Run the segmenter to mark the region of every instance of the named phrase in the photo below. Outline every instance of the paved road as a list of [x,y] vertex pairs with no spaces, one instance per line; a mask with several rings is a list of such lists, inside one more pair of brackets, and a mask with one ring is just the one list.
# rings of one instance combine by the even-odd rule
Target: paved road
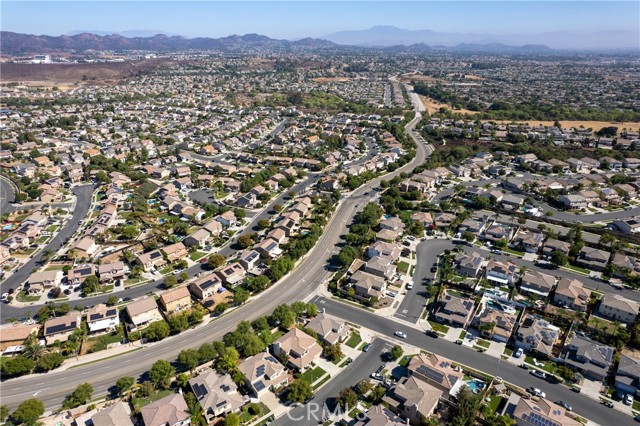
[[287,414],[279,418],[272,424],[275,426],[296,426],[302,424],[316,424],[323,418],[322,409],[317,412],[317,416],[313,418],[313,411],[316,404],[321,406],[326,405],[326,415],[335,412],[336,400],[341,390],[353,386],[362,380],[367,378],[381,365],[385,365],[381,358],[382,354],[390,349],[394,345],[384,340],[379,339],[375,339],[371,342],[372,348],[367,352],[362,354],[346,367],[336,376],[331,378],[329,382],[319,390],[308,404],[295,408]]
[[325,308],[327,313],[366,327],[394,339],[393,333],[398,330],[404,332],[407,336],[406,342],[419,348],[433,352],[470,367],[504,379],[509,382],[525,387],[534,386],[539,388],[547,394],[548,399],[553,401],[562,400],[570,404],[576,413],[601,425],[631,425],[632,421],[629,416],[616,410],[607,408],[586,396],[572,392],[567,387],[560,385],[554,385],[539,379],[535,378],[515,365],[487,355],[479,353],[470,348],[459,346],[443,339],[435,339],[427,336],[422,332],[399,322],[394,322],[359,308],[322,298],[317,298],[313,301],[318,304],[318,308]]
[[438,256],[447,249],[452,249],[454,246],[450,240],[426,240],[419,243],[416,252],[417,263],[414,272],[413,280],[414,284],[413,289],[407,291],[406,295],[396,312],[395,317],[414,323],[417,323],[425,306],[426,300],[424,293],[427,288],[423,285],[425,278],[433,279],[434,275],[430,270],[434,263],[436,263]]
[[[220,339],[228,332],[233,330],[240,321],[253,319],[271,313],[277,305],[303,299],[312,294],[319,286],[324,284],[331,274],[326,268],[328,262],[338,251],[337,244],[358,211],[362,209],[371,198],[368,194],[373,188],[379,187],[382,180],[388,180],[402,173],[408,172],[424,162],[431,148],[425,145],[418,145],[414,159],[409,163],[393,172],[381,177],[375,178],[342,200],[319,240],[296,270],[261,294],[257,300],[252,301],[204,326],[151,345],[145,349],[65,371],[52,371],[44,375],[34,375],[13,379],[2,384],[1,403],[14,408],[23,400],[33,396],[36,392],[39,399],[43,401],[48,409],[57,408],[65,396],[71,392],[79,383],[88,382],[94,386],[94,396],[104,395],[118,378],[126,375],[136,377],[146,372],[157,359],[174,360],[182,349],[196,347],[204,343]],[[422,116],[418,115],[405,128],[409,133]]]
[[[93,185],[82,185],[74,188],[73,191],[77,198],[76,205],[72,217],[62,229],[45,248],[55,252],[63,246],[65,240],[70,237],[79,227],[80,222],[85,218],[89,210],[94,187]],[[24,282],[32,272],[33,268],[40,267],[44,262],[42,261],[44,249],[42,250],[28,262],[1,284],[0,288],[3,293],[7,291],[11,288],[16,288]],[[33,308],[19,308],[8,305],[3,305],[0,314],[3,319],[12,317],[17,318],[23,316],[28,310],[33,314]]]
[[11,205],[15,200],[15,192],[14,185],[5,176],[0,176],[0,214],[4,214],[9,213],[16,209]]

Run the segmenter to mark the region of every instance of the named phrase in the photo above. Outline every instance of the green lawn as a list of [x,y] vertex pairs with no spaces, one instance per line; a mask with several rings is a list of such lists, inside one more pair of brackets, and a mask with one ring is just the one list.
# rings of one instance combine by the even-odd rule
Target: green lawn
[[[270,412],[269,408],[265,404],[261,403],[253,403],[251,404],[244,405],[239,413],[240,422],[241,424],[246,423],[255,418],[259,418],[264,416]],[[251,409],[255,414],[250,413],[250,409]]]
[[549,373],[554,374],[556,370],[556,366],[552,361],[546,360],[547,361],[538,360],[538,362],[541,362],[545,364],[544,367],[536,366],[533,362],[533,357],[527,355],[524,362],[528,363],[533,366],[534,369],[543,370]]
[[332,378],[331,377],[328,373],[324,378],[318,382],[313,386],[312,385],[313,390],[315,390],[319,388]]
[[512,356],[513,352],[513,350],[508,348],[505,348],[504,352],[503,353],[509,357]]
[[499,396],[491,395],[493,396],[487,397],[491,400],[487,402],[487,412],[488,414],[493,413],[495,412],[503,398]]
[[459,339],[463,339],[465,338],[467,333],[466,330],[462,330],[459,336]]
[[24,291],[20,291],[16,297],[17,301],[22,302],[35,302],[39,301],[41,296],[34,296],[28,295],[28,293]]
[[46,228],[46,231],[53,233],[54,232],[58,229],[58,225],[50,225],[50,226]]
[[359,410],[360,409],[354,408],[353,410],[348,413],[350,414],[348,414],[350,418],[354,418],[354,419],[363,413]]
[[319,367],[313,368],[315,369],[308,370],[301,375],[299,379],[304,380],[311,384],[318,380],[318,379],[326,374],[325,370],[318,366]]
[[163,390],[157,391],[151,396],[147,398],[141,398],[137,400],[139,405],[139,407],[143,407],[151,403],[174,393],[174,391],[170,389],[166,390]]
[[446,334],[450,328],[447,326],[434,321],[428,321],[429,323],[432,327],[432,329],[438,332]]
[[635,400],[634,399],[632,407],[634,411],[635,410],[640,411],[640,402],[639,402]]
[[477,345],[486,349],[489,348],[490,344],[490,342],[486,340],[482,339],[478,339],[476,343]]
[[284,330],[278,329],[276,331],[272,333],[272,341],[274,341],[274,342],[285,334]]
[[397,268],[399,272],[406,274],[409,268],[409,264],[407,262],[401,261],[397,263]]
[[36,241],[36,243],[41,244],[47,241],[50,237],[48,236],[40,236]]
[[520,251],[514,250],[507,247],[503,248],[505,249],[501,249],[503,252],[508,253],[513,255],[522,257],[525,253]]
[[415,355],[406,355],[402,357],[398,363],[401,366],[405,367],[409,364],[411,360]]
[[590,271],[584,268],[577,266],[568,264],[564,267],[585,275],[589,275],[590,273]]
[[206,255],[205,253],[198,251],[194,251],[196,252],[190,253],[189,257],[193,262],[197,261]]
[[91,353],[100,351],[106,349],[108,345],[113,343],[120,342],[124,337],[124,331],[117,333],[111,333],[95,337],[89,338],[87,342],[90,348]]
[[588,321],[588,326],[591,328],[601,330],[608,334],[614,334],[616,329],[616,325],[612,322],[591,315]]
[[360,343],[362,341],[361,337],[359,333],[355,331],[354,330],[351,334],[350,338],[347,340],[346,345],[352,348],[356,348]]

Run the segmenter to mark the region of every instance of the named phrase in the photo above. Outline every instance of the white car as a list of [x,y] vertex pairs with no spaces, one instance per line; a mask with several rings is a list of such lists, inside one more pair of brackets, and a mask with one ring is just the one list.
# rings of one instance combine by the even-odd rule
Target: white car
[[392,291],[388,291],[390,292],[387,292],[387,295],[390,297],[395,298],[397,295],[397,293]]
[[514,352],[513,356],[516,358],[520,358],[522,356],[523,352],[522,348],[519,348],[515,351],[517,352]]
[[409,282],[406,287],[409,291],[410,290],[413,288],[414,284],[413,282]]
[[634,401],[634,399],[632,395],[631,394],[627,394],[624,399],[623,402],[625,405],[632,405]]
[[1,297],[0,296],[0,301],[7,301],[9,296],[9,294],[7,293],[3,293]]
[[401,338],[406,339],[407,337],[407,335],[403,332],[399,331],[395,331],[397,332],[394,332],[394,335]]

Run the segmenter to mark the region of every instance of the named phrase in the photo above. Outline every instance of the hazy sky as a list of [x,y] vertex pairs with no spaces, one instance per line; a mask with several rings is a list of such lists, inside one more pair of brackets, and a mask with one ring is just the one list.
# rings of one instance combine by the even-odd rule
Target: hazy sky
[[528,34],[552,31],[586,32],[621,29],[638,31],[640,24],[640,2],[636,0],[624,1],[410,1],[403,2],[381,1],[278,1],[198,1],[186,2],[164,1],[40,1],[11,1],[1,0],[0,4],[1,30],[33,34],[60,35],[76,30],[124,31],[133,30],[153,30],[190,37],[219,37],[234,34],[259,33],[275,38],[320,37],[340,30],[365,29],[375,25],[391,25],[412,30],[423,29],[445,32],[508,34]]

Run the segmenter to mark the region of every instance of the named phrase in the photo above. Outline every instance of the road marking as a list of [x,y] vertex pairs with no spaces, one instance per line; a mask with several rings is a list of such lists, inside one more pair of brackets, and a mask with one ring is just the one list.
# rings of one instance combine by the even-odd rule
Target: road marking
[[401,312],[405,314],[408,313],[408,309],[406,309]]

